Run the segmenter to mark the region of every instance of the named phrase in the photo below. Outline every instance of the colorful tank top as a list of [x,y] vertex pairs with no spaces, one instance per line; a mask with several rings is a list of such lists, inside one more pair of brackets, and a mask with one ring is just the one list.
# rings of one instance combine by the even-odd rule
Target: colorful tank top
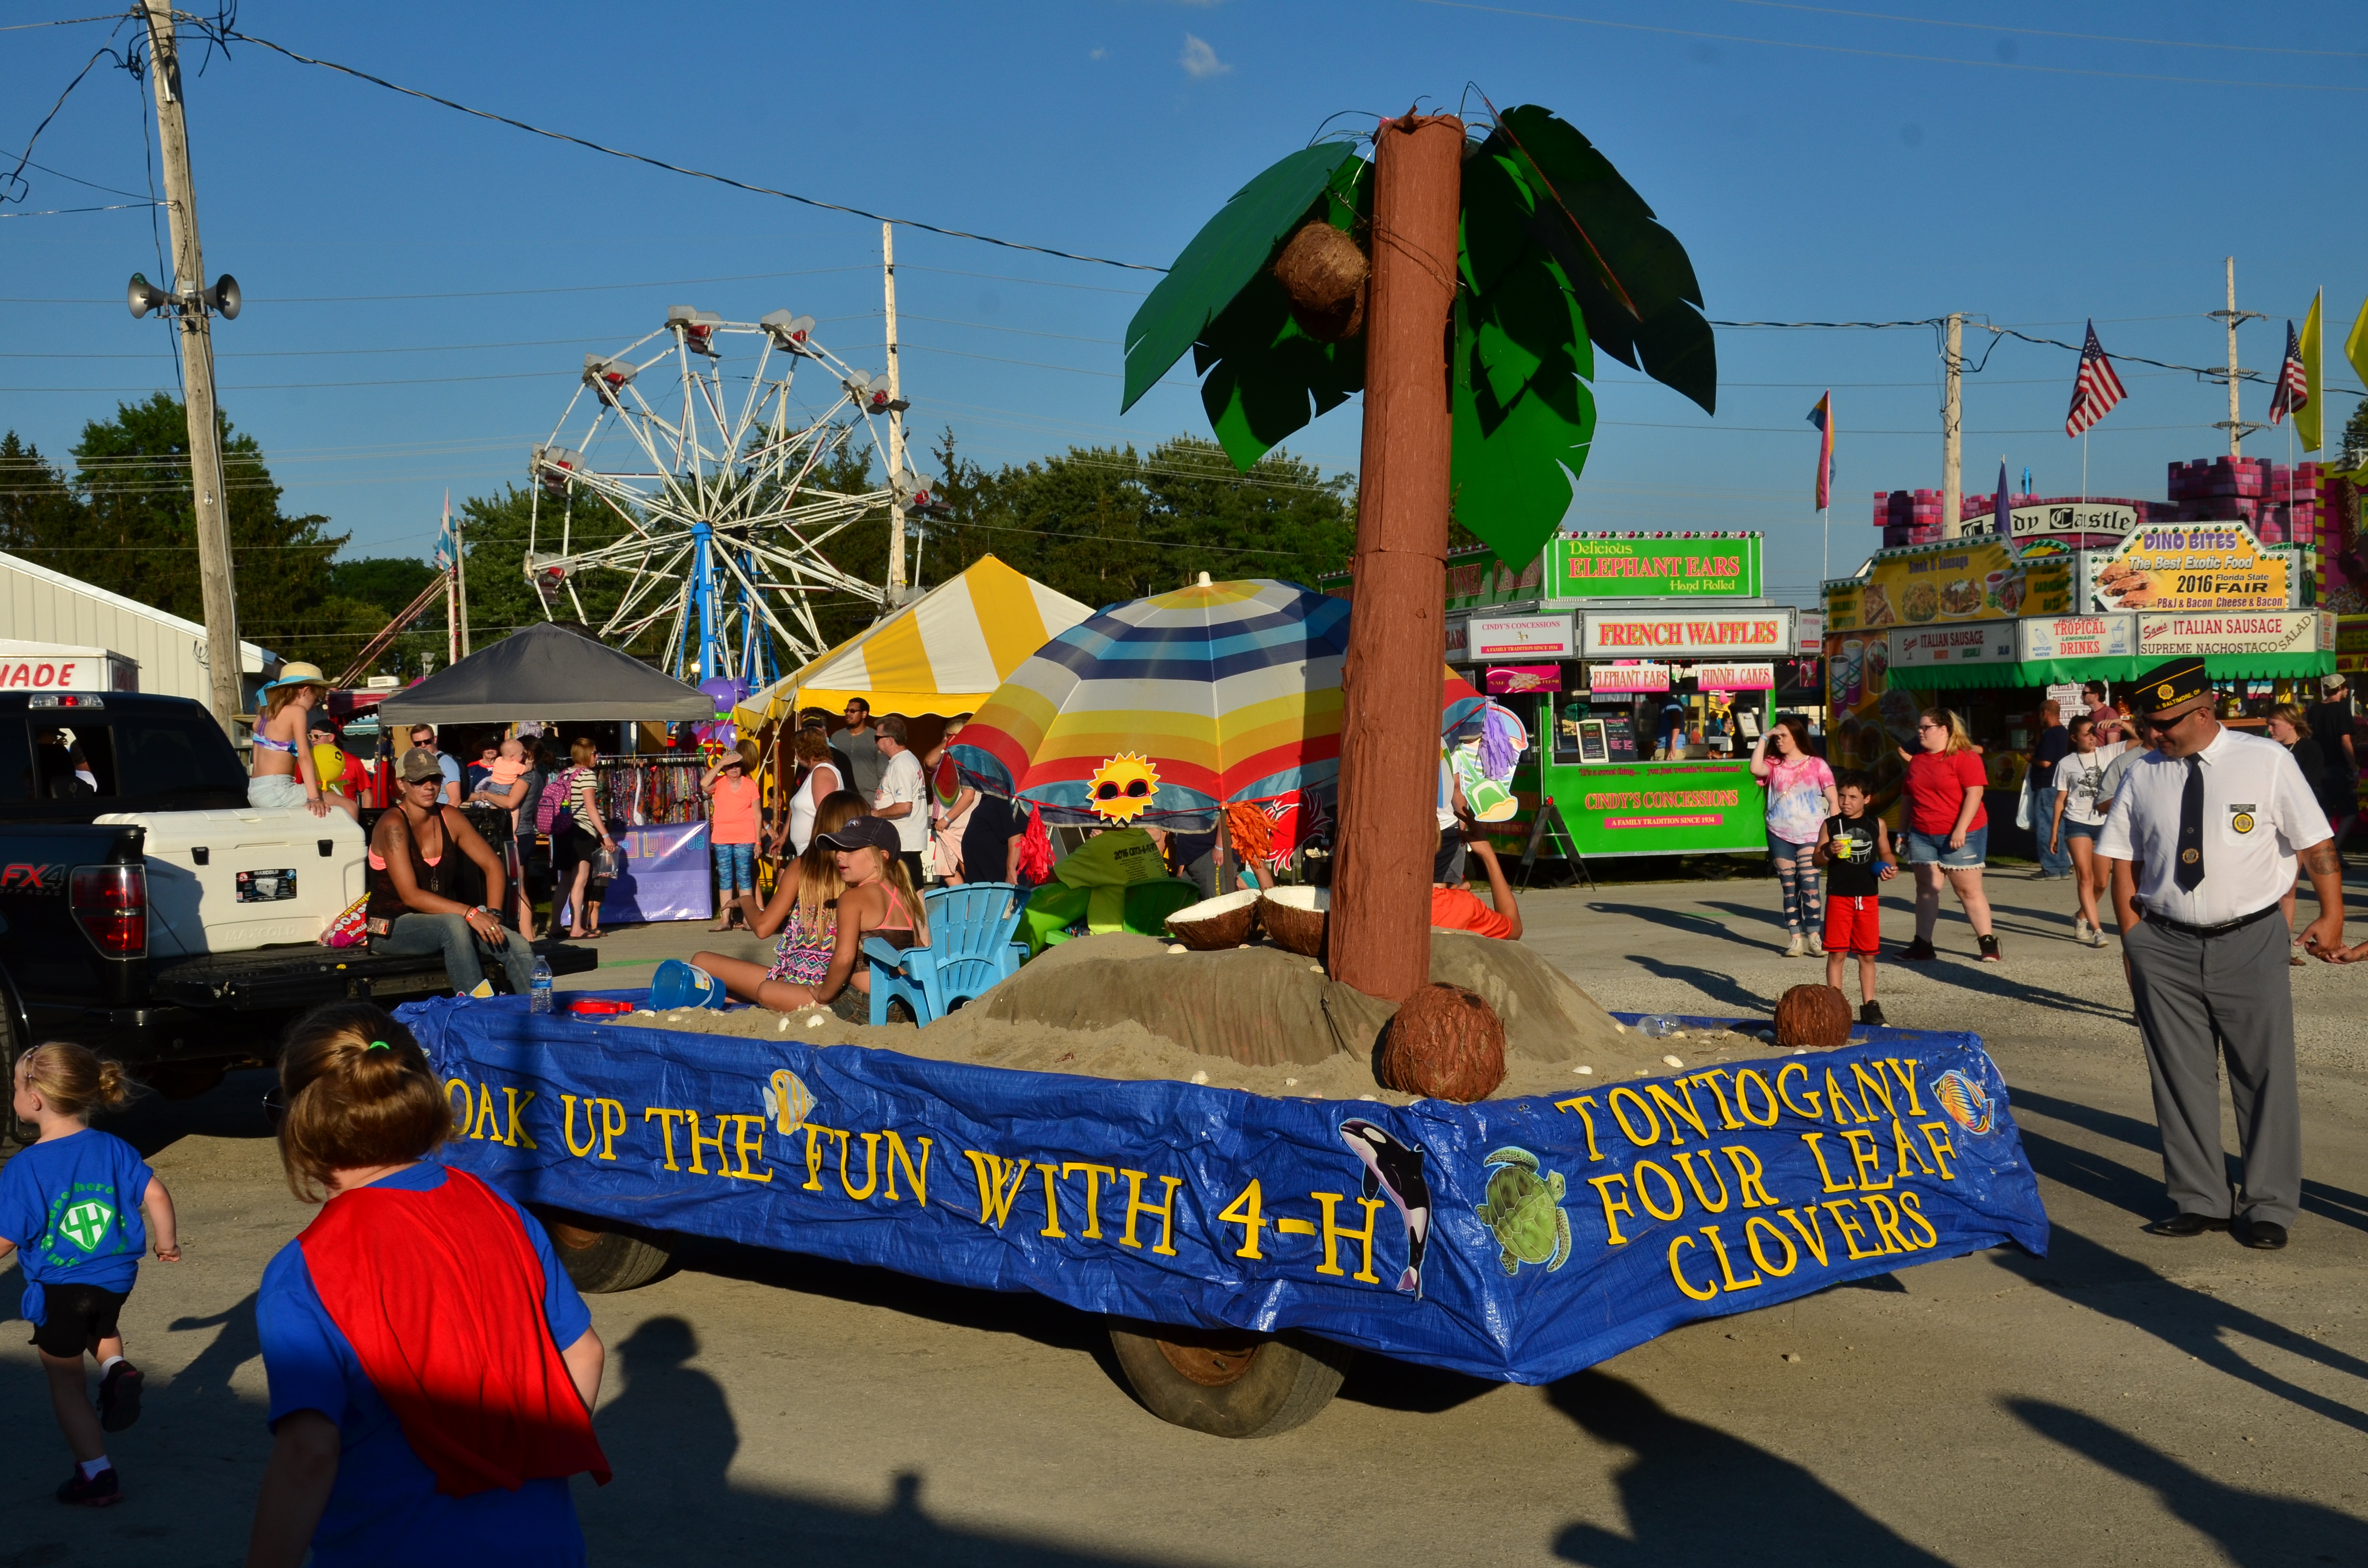
[[837,937],[836,910],[828,907],[814,910],[810,917],[808,905],[800,902],[793,903],[777,943],[776,959],[766,978],[818,989],[826,977],[835,950]]

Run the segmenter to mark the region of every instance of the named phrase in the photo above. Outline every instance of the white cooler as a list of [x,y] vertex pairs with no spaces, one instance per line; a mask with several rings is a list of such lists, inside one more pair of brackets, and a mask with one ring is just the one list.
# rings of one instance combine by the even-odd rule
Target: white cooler
[[297,807],[104,814],[95,819],[101,824],[131,824],[144,827],[149,903],[149,955],[168,958],[247,950],[271,945],[309,942],[366,892],[366,839],[358,824],[335,806],[321,818]]

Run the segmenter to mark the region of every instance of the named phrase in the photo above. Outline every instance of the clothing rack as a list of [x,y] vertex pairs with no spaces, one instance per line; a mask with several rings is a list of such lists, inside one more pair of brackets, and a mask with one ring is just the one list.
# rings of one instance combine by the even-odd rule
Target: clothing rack
[[678,755],[602,756],[597,765],[598,801],[604,820],[628,827],[682,824],[702,821],[706,813],[706,802],[700,785],[706,768],[703,760],[684,761]]

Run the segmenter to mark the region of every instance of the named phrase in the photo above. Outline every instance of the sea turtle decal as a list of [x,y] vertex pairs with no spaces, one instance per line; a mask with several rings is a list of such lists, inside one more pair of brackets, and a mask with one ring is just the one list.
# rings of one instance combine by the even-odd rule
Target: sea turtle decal
[[1571,1225],[1560,1204],[1567,1189],[1565,1176],[1559,1172],[1542,1172],[1537,1156],[1523,1148],[1508,1146],[1486,1154],[1483,1165],[1490,1168],[1486,1202],[1475,1209],[1501,1245],[1500,1266],[1508,1276],[1516,1274],[1520,1264],[1544,1264],[1549,1273],[1562,1267],[1571,1252]]

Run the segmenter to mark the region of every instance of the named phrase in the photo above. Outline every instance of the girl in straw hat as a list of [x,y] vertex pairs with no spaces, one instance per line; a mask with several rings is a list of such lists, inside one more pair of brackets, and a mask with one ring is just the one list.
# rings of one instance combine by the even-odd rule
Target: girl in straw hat
[[308,716],[331,687],[317,665],[301,661],[285,665],[279,676],[260,689],[261,706],[254,736],[254,760],[248,792],[250,803],[259,808],[303,805],[316,817],[324,816],[333,803],[358,821],[358,802],[341,794],[325,794],[307,742]]

